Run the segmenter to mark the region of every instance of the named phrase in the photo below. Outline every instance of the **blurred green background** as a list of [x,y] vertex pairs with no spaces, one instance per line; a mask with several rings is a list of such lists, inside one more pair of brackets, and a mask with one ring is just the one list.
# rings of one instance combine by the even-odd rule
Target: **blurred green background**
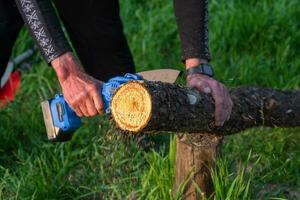
[[[83,119],[83,126],[76,133],[72,141],[61,144],[53,144],[47,141],[40,105],[40,101],[50,98],[60,90],[53,70],[37,55],[31,59],[34,63],[33,69],[22,77],[22,86],[17,95],[16,100],[0,111],[0,199],[124,199],[128,198],[165,200],[170,199],[174,176],[174,163],[175,155],[174,136],[153,136],[160,144],[160,149],[147,152],[139,150],[134,142],[125,143],[120,134],[110,129],[107,117],[101,116],[91,119]],[[215,68],[216,78],[228,86],[252,85],[284,89],[300,89],[300,2],[296,0],[209,0],[209,8],[210,48],[212,56],[212,64]],[[226,137],[222,150],[213,173],[214,185],[216,192],[212,199],[300,199],[300,129],[283,129],[255,128],[238,135]],[[180,48],[172,1],[158,0],[127,0],[121,2],[121,11],[127,37],[139,71],[163,67],[184,68],[180,60]],[[32,41],[25,28],[20,35],[14,49],[13,56],[17,55],[33,45]],[[181,199],[181,194],[177,193],[177,199]],[[184,85],[184,77],[179,82]]]

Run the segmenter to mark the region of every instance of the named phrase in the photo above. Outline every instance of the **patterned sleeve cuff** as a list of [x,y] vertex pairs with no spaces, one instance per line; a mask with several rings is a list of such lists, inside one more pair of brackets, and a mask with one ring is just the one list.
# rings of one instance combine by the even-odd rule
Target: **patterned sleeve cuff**
[[25,23],[27,26],[31,35],[37,44],[37,45],[41,51],[43,58],[49,63],[56,58],[68,51],[72,51],[67,41],[61,28],[53,7],[50,0],[16,0],[17,5]]
[[67,52],[69,52],[72,50],[69,48],[64,48],[66,49],[61,49],[52,53],[49,55],[48,56],[44,54],[42,54],[47,63],[50,65],[52,61],[59,57],[60,56]]

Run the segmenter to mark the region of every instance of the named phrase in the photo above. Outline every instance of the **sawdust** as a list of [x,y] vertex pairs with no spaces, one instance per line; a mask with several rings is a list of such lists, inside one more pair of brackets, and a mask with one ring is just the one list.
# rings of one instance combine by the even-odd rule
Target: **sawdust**
[[152,105],[151,97],[148,91],[144,86],[142,81],[133,81],[123,85],[117,90],[112,99],[111,105],[111,109],[112,115],[118,127],[124,130],[134,132],[138,132],[144,128],[148,123],[151,117]]

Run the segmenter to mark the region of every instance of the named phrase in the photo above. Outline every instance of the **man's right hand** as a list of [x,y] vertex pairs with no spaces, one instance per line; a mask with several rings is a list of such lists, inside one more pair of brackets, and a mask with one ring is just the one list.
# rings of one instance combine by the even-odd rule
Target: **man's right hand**
[[[223,126],[224,122],[230,119],[230,117],[232,110],[233,106],[233,102],[230,96],[229,92],[225,86],[212,78],[208,76],[201,74],[193,74],[187,76],[187,84],[189,87],[193,87],[197,89],[202,92],[211,94],[215,101],[215,122],[216,126]],[[193,67],[193,66],[197,66],[202,63],[208,63],[207,59],[191,58],[186,60],[186,67],[187,69]]]
[[71,52],[67,52],[51,62],[52,65],[55,70],[62,88],[63,95],[66,101],[69,105],[76,113],[79,116],[94,116],[98,114],[103,112],[104,104],[102,98],[100,94],[100,87],[102,82],[95,79],[87,74],[82,70],[78,61]]
[[223,126],[223,125],[226,121],[230,119],[230,117],[232,110],[233,106],[233,102],[230,96],[229,92],[224,85],[213,79],[205,75],[199,74],[193,74],[187,76],[187,86],[195,88],[204,93],[210,93],[214,99],[215,101],[215,125],[218,126]]

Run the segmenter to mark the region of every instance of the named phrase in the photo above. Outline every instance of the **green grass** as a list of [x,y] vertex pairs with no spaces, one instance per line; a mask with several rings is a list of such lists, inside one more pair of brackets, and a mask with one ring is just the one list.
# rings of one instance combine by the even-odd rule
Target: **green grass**
[[[72,141],[62,144],[53,144],[47,141],[39,102],[52,96],[60,89],[54,73],[37,55],[33,60],[33,70],[23,76],[21,88],[15,101],[0,111],[0,199],[122,199],[137,196],[141,199],[170,199],[174,176],[175,145],[173,136],[162,141],[160,151],[151,151],[146,153],[137,149],[133,141],[126,145],[118,133],[111,130],[106,116],[83,120],[83,126],[76,133]],[[250,85],[286,89],[297,89],[300,85],[300,4],[297,0],[283,1],[277,0],[253,1],[233,0],[210,0],[210,46],[217,79],[229,86]],[[212,171],[216,195],[211,199],[300,199],[300,129],[283,129],[255,128],[238,135],[234,135],[226,138],[220,155],[217,160],[217,167]],[[172,2],[159,0],[128,0],[121,2],[122,14],[124,21],[125,31],[139,70],[168,67],[184,69],[180,59],[180,49]],[[32,46],[32,42],[28,36],[27,32],[23,30],[16,44],[13,54],[17,54]],[[178,82],[184,83],[184,78]]]

